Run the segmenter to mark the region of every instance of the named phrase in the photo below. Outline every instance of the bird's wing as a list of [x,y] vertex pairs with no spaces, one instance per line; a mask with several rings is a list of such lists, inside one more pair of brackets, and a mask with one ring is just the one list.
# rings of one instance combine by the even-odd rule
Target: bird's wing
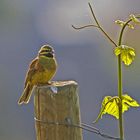
[[25,88],[27,84],[31,79],[33,74],[37,71],[38,67],[37,68],[38,58],[36,58],[30,63],[29,68],[27,72],[25,80],[24,86]]

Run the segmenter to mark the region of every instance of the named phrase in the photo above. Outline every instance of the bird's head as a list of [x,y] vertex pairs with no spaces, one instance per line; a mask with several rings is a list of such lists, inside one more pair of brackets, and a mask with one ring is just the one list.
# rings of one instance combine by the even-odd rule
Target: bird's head
[[43,45],[40,49],[38,54],[39,58],[41,56],[42,57],[53,58],[54,56],[54,49],[49,45]]

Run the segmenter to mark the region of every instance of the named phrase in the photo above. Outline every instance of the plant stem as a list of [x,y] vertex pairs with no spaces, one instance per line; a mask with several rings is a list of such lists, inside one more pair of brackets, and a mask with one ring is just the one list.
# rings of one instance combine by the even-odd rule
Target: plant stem
[[[120,140],[123,140],[124,138],[124,132],[123,121],[122,106],[122,98],[123,90],[122,75],[122,68],[121,55],[119,55],[118,58],[118,95],[120,99],[119,108],[119,126],[120,136]],[[130,21],[129,19],[122,28],[120,33],[118,45],[119,47],[122,43],[122,39],[124,31],[125,28]]]
[[119,110],[119,124],[120,136],[120,140],[123,140],[124,136],[123,126],[123,122],[122,107],[122,91],[123,93],[122,89],[123,91],[122,84],[122,68],[121,57],[119,54],[118,59],[118,95],[120,99]]
[[[122,106],[122,98],[123,90],[122,75],[122,66],[121,57],[119,54],[118,59],[118,95],[120,99],[119,110],[119,122],[120,136],[120,140],[124,140],[124,132],[123,121]],[[123,34],[125,29],[129,23],[130,21],[131,23],[132,19],[128,19],[122,28],[120,33],[119,38],[118,46],[120,46],[122,44],[122,40]],[[136,17],[136,18],[140,18],[140,15],[139,15],[137,16]]]
[[[120,99],[119,110],[119,126],[120,136],[120,140],[123,140],[124,138],[123,122],[122,105],[122,95],[123,91],[122,78],[122,68],[121,55],[119,55],[118,58],[118,95]],[[122,28],[121,32],[120,33],[119,39],[118,46],[120,46],[122,42],[122,36],[125,28],[125,24]]]

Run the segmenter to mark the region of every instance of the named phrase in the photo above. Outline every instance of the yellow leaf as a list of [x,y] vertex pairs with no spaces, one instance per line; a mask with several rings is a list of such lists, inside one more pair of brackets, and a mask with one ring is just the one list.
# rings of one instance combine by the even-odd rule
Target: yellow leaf
[[[96,123],[104,114],[108,114],[113,116],[117,119],[119,119],[119,105],[121,100],[120,99],[118,96],[110,97],[112,96],[106,96],[103,101],[102,104],[101,110],[97,118],[93,123]],[[129,109],[131,107],[139,107],[140,105],[138,102],[128,95],[126,94],[124,95],[122,95],[122,113],[123,113]]]
[[127,104],[128,105],[132,107],[139,107],[140,105],[138,102],[128,95],[126,94],[122,96],[122,102]]
[[121,45],[121,46],[116,47],[114,52],[116,56],[121,55],[121,59],[124,63],[125,65],[129,65],[133,62],[135,55],[135,50],[131,47],[125,45]]
[[118,104],[120,101],[119,97],[115,96],[116,97],[106,96],[103,101],[102,104],[102,106],[99,114],[95,121],[93,123],[99,122],[98,121],[101,117],[102,119],[102,115],[107,114],[109,114],[117,118],[118,120],[119,116],[119,113]]
[[134,23],[140,24],[140,20],[139,19],[134,16],[136,15],[131,14],[130,17]]
[[122,52],[122,48],[120,47],[116,47],[114,52],[116,56],[120,55]]
[[134,29],[134,26],[132,24],[128,23],[127,26],[132,29]]
[[[115,23],[123,27],[126,23],[126,22],[120,20],[116,20]],[[127,26],[132,29],[134,29],[134,26],[132,24],[128,23],[127,22]]]
[[120,20],[116,20],[115,23],[121,26],[124,26],[125,22]]

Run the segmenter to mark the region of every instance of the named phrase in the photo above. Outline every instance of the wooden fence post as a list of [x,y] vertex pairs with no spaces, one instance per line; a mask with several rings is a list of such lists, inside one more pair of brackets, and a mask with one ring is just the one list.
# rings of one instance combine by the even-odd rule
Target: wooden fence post
[[[34,104],[35,116],[35,120],[36,134],[37,140],[82,140],[82,130],[79,128],[70,126],[72,124],[75,124],[80,125],[81,122],[80,117],[79,101],[78,90],[78,86],[76,82],[74,81],[61,81],[57,82],[53,82],[51,85],[39,86],[35,88]],[[64,125],[66,124],[70,124],[70,125]]]

